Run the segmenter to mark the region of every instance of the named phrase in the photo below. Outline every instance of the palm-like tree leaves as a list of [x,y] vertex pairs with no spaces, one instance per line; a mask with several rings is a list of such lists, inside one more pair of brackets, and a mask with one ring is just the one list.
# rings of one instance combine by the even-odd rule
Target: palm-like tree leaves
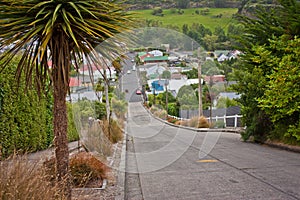
[[[0,55],[0,70],[4,68],[16,54],[21,54],[21,58],[16,73],[18,77],[24,75],[28,84],[35,82],[36,87],[39,91],[44,90],[45,85],[50,78],[53,84],[54,106],[53,112],[54,116],[55,153],[56,157],[57,180],[62,180],[68,176],[68,165],[67,124],[67,111],[65,101],[69,85],[69,72],[71,68],[71,64],[75,62],[75,68],[79,69],[79,64],[83,56],[87,59],[88,63],[95,63],[97,67],[101,66],[112,56],[116,55],[116,49],[120,48],[119,43],[115,40],[110,41],[100,49],[101,55],[94,48],[100,45],[106,39],[124,31],[128,30],[132,23],[131,17],[122,10],[122,6],[111,1],[107,0],[88,0],[84,1],[72,0],[52,0],[48,1],[32,0],[0,0],[0,51],[5,50],[8,46],[12,44],[8,51]],[[68,199],[71,199],[71,193],[70,184],[66,186],[62,187]],[[52,61],[50,66],[48,66],[48,61]]]
[[[36,62],[38,61],[50,59],[48,58],[43,59],[50,47],[53,42],[53,36],[63,33],[63,37],[68,41],[68,49],[76,54],[66,55],[69,60],[80,59],[80,54],[76,53],[84,50],[90,52],[92,48],[99,44],[107,38],[112,37],[114,34],[126,31],[132,22],[131,16],[124,12],[121,5],[113,4],[109,1],[98,1],[94,0],[82,1],[61,1],[55,0],[49,1],[29,0],[2,0],[0,4],[1,11],[0,16],[0,50],[5,48],[12,43],[16,44],[7,53],[0,56],[0,60],[4,60],[2,68],[5,67],[6,63],[10,61],[13,56],[19,52],[23,52],[24,59],[33,59],[30,61],[22,63],[30,65],[35,63],[35,67],[39,68],[42,64],[47,65],[47,62]],[[24,46],[35,48],[35,45],[27,45],[33,42],[40,44],[36,51],[31,52],[35,54],[29,56],[28,52],[23,50]],[[41,76],[37,79],[44,81]],[[30,66],[22,67],[29,68],[33,66]],[[52,56],[53,52],[49,54]]]

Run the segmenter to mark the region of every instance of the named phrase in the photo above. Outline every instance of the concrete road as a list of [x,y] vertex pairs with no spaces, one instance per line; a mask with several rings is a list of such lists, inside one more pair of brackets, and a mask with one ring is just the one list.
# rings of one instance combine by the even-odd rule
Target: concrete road
[[300,154],[277,149],[256,144],[241,142],[239,134],[229,133],[204,133],[173,127],[165,124],[151,117],[146,110],[142,107],[140,102],[131,102],[129,105],[129,114],[127,128],[127,132],[129,136],[126,167],[127,172],[126,189],[125,199],[165,200],[174,199],[188,199],[192,200],[205,199],[221,200],[228,199],[281,199],[285,200],[290,199],[300,199]]
[[122,64],[123,68],[122,73],[121,79],[120,77],[122,88],[122,92],[125,92],[125,97],[128,102],[138,102],[142,101],[142,97],[141,95],[137,95],[136,92],[137,89],[141,89],[139,85],[138,80],[137,71],[134,71],[132,70],[134,63],[131,61],[134,56],[134,54],[129,54],[128,57]]

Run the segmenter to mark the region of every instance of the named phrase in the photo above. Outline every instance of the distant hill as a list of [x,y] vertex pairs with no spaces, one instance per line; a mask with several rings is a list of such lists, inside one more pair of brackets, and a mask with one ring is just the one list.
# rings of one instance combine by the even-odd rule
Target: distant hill
[[128,5],[130,10],[137,10],[152,9],[158,7],[163,8],[161,9],[178,8],[184,9],[187,8],[201,8],[205,7],[214,8],[239,8],[241,5],[241,0],[125,0],[124,3]]
[[239,9],[238,13],[241,14],[247,15],[251,15],[251,13],[255,12],[255,11],[257,8],[257,6],[262,6],[268,9],[272,8],[278,5],[279,4],[275,1],[277,0],[243,0]]
[[[184,13],[178,14],[178,8],[175,13],[173,9],[162,9],[162,16],[154,15],[152,10],[138,10],[134,11],[135,17],[138,19],[143,20],[147,23],[155,22],[156,24],[155,26],[167,27],[171,26],[173,27],[177,26],[180,31],[185,23],[190,26],[194,23],[199,23],[210,29],[213,32],[217,26],[222,26],[226,31],[228,25],[235,22],[232,16],[237,13],[238,9],[236,8],[208,8],[210,9],[204,8],[188,8],[181,11]],[[208,13],[204,15],[198,14],[196,13],[202,13],[200,12],[207,9]],[[147,26],[151,26],[149,23]]]

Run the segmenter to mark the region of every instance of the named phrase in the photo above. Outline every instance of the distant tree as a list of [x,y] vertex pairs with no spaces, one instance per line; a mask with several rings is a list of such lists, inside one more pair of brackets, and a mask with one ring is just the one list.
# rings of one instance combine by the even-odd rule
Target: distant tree
[[176,5],[177,3],[177,8],[182,9],[188,8],[190,3],[190,0],[177,0]]
[[223,42],[227,41],[227,38],[224,30],[221,26],[217,26],[215,29],[213,34],[217,36],[218,37],[217,42]]
[[176,12],[176,8],[171,8],[170,10],[170,14],[175,14]]
[[[300,37],[300,20],[299,16],[300,5],[299,1],[291,0],[278,0],[281,6],[274,7],[271,9],[261,8],[257,8],[254,17],[240,16],[236,17],[243,23],[244,29],[243,30],[244,34],[239,34],[238,41],[240,45],[240,50],[245,53],[242,57],[242,62],[239,70],[235,70],[235,77],[238,82],[233,88],[242,95],[240,99],[242,106],[243,121],[247,127],[245,137],[254,136],[255,140],[260,141],[265,140],[271,133],[274,129],[274,123],[272,123],[272,116],[264,109],[259,104],[258,99],[262,99],[268,89],[269,76],[274,70],[274,66],[270,65],[269,59],[261,59],[267,57],[265,49],[272,49],[272,56],[275,57],[282,58],[285,53],[284,51],[273,48],[270,48],[271,38],[277,38],[283,36],[288,39],[292,39],[296,36]],[[269,97],[275,98],[273,95]]]
[[171,77],[171,72],[167,70],[165,70],[164,72],[163,70],[162,77],[164,79],[170,79]]
[[198,78],[198,70],[196,68],[192,68],[194,69],[184,72],[181,73],[185,75],[186,75],[188,79],[193,79]]
[[226,7],[226,0],[214,0],[214,4],[216,8],[222,8]]
[[205,35],[203,39],[203,42],[206,48],[206,50],[210,51],[214,51],[216,47],[216,43],[218,39],[218,36],[214,35]]
[[187,24],[183,24],[182,28],[182,32],[185,34],[187,34],[189,30],[189,28]]
[[[276,136],[281,135],[281,138],[274,138],[277,139],[281,139],[295,141],[300,145],[300,85],[299,87],[300,79],[300,69],[299,65],[300,55],[300,39],[296,38],[292,40],[288,40],[284,37],[278,38],[280,39],[274,38],[271,42],[270,48],[262,47],[258,47],[256,50],[260,52],[261,58],[258,58],[272,67],[272,73],[266,77],[269,79],[263,96],[258,99],[259,106],[268,114],[275,125]],[[284,53],[279,55],[273,54],[274,51],[278,51]],[[282,134],[282,130],[287,130],[286,134]]]
[[239,104],[236,100],[228,98],[229,97],[222,97],[218,99],[216,107],[219,108],[227,108],[233,106],[238,106]]
[[162,8],[158,7],[159,8],[155,8],[152,12],[151,14],[154,15],[159,16],[163,16],[163,12]]

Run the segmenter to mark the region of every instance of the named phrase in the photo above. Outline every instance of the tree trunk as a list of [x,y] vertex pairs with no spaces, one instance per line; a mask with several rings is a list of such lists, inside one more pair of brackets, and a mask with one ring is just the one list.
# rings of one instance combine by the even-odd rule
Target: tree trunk
[[56,168],[56,176],[59,187],[62,191],[65,196],[65,198],[71,200],[71,189],[69,173],[69,153],[68,149],[67,128],[67,111],[66,100],[67,91],[64,85],[61,85],[62,81],[62,74],[54,66],[53,72],[54,102],[54,107],[53,111],[54,115],[53,123],[54,127],[54,137],[55,135],[54,142],[55,146]]

